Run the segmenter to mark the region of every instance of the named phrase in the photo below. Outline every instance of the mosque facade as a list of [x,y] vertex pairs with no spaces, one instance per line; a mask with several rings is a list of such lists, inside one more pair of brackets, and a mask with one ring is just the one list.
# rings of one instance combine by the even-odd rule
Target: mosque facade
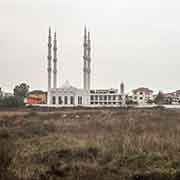
[[84,29],[83,58],[83,88],[78,88],[73,86],[67,81],[59,87],[57,87],[57,75],[58,71],[57,66],[57,49],[58,51],[57,44],[56,33],[54,33],[54,35],[53,44],[52,41],[51,29],[49,29],[48,44],[48,57],[47,55],[48,63],[48,69],[47,67],[48,75],[48,94],[47,101],[48,105],[55,106],[124,106],[126,101],[125,98],[124,85],[125,84],[121,83],[119,91],[118,89],[91,89],[91,41],[90,32],[87,32],[86,26]]

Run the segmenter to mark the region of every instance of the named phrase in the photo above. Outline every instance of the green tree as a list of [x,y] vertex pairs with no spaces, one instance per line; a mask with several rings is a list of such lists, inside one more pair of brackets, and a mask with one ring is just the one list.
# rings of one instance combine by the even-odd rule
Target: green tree
[[0,106],[3,107],[18,107],[24,105],[23,99],[21,98],[19,98],[15,96],[10,96],[8,97],[4,97],[0,99]]
[[0,97],[1,99],[3,95],[2,88],[0,88]]
[[159,92],[154,101],[155,103],[160,105],[163,104],[165,99],[164,96],[163,92],[159,91]]
[[15,86],[14,91],[14,96],[20,98],[22,98],[24,101],[24,99],[27,95],[29,91],[29,85],[25,84],[27,83],[22,83],[19,85]]

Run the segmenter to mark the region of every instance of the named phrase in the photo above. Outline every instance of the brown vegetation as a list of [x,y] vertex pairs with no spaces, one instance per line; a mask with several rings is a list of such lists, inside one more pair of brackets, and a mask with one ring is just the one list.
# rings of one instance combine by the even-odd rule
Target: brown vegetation
[[[60,109],[53,112],[22,112],[16,113],[10,112],[0,112],[0,133],[0,143],[0,159],[6,155],[8,162],[0,160],[4,165],[1,162],[0,173],[9,174],[13,179],[24,180],[120,180],[176,180],[180,179],[180,110],[154,109],[66,109]],[[2,148],[8,148],[5,154],[1,154],[5,152]]]

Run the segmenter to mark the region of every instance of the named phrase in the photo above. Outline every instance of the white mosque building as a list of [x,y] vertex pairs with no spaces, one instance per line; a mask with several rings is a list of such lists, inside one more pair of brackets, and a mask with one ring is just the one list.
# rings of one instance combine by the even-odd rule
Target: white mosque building
[[[87,30],[85,26],[84,33],[84,45],[83,43],[84,50],[84,54],[83,59],[84,63],[83,68],[83,89],[74,87],[70,85],[70,84],[67,80],[62,86],[58,87],[57,86],[57,46],[56,33],[54,34],[53,47],[52,46],[52,42],[51,29],[49,29],[48,46],[48,101],[48,105],[57,107],[62,106],[124,106],[126,101],[125,98],[124,85],[125,84],[121,83],[120,88],[120,90],[116,89],[91,89],[91,45],[90,32],[87,32]],[[53,51],[53,58],[52,55],[52,49]],[[52,67],[52,63],[53,65],[53,70]],[[52,81],[53,78],[53,83]]]

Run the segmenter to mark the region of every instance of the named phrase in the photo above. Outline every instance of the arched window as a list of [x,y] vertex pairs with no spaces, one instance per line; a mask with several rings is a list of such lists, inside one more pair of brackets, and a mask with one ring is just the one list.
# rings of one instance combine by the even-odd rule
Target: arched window
[[52,98],[52,104],[56,104],[56,97],[54,95]]
[[81,105],[82,103],[82,96],[78,96],[78,104]]
[[73,105],[74,103],[74,97],[72,95],[70,98],[70,104]]
[[58,99],[60,105],[61,103],[62,105],[62,97],[60,95]]
[[68,103],[68,97],[66,95],[64,98],[64,104],[67,105]]

